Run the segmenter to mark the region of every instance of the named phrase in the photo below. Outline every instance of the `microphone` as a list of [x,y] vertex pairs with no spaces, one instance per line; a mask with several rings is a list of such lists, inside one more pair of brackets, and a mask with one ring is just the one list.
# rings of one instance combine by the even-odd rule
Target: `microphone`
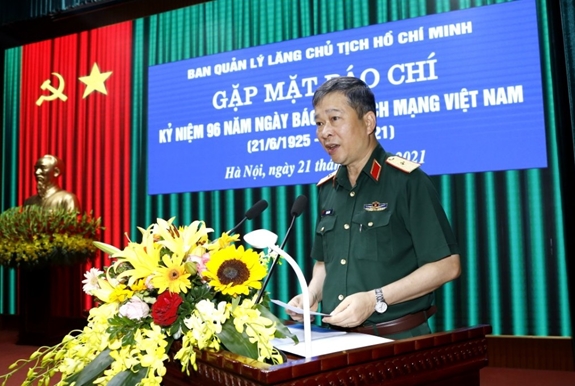
[[[308,200],[306,196],[300,194],[296,199],[292,206],[290,213],[292,217],[291,221],[285,236],[280,247],[283,250],[295,221],[295,219],[301,215],[305,209],[307,205]],[[274,269],[277,264],[278,256],[273,258],[268,274],[259,292],[254,304],[258,304],[263,296],[265,289],[272,275]]]
[[246,212],[244,216],[240,222],[233,227],[233,228],[226,232],[229,236],[236,231],[246,220],[251,220],[256,217],[260,215],[268,206],[268,201],[262,199],[257,202],[250,208]]
[[300,216],[306,208],[308,200],[306,196],[300,194],[296,199],[292,206],[290,213],[292,217],[291,221],[285,236],[279,249],[283,249],[287,241],[296,218]]

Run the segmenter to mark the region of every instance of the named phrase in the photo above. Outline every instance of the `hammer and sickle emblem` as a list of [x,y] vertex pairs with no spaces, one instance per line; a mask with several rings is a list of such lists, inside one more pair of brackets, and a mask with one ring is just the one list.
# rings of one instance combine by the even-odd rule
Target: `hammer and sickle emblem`
[[57,89],[51,85],[50,79],[45,80],[42,84],[41,87],[42,90],[49,90],[51,93],[51,95],[41,95],[36,102],[36,105],[40,106],[44,101],[51,101],[57,98],[62,99],[60,100],[65,101],[69,98],[63,93],[65,86],[65,82],[63,78],[59,73],[53,72],[52,74],[56,76],[59,80],[58,88]]

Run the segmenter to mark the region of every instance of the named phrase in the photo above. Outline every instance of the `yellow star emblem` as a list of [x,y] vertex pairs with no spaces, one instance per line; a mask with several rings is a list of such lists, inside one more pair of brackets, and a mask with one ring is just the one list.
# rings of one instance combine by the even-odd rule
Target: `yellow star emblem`
[[78,77],[79,80],[87,85],[82,98],[85,98],[94,91],[98,91],[107,96],[107,92],[106,87],[104,83],[111,75],[112,71],[101,73],[97,63],[94,63],[90,75],[88,76]]

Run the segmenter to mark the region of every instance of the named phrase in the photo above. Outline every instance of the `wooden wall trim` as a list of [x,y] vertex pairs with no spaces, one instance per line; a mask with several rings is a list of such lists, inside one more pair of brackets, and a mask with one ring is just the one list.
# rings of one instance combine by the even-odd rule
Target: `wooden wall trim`
[[487,335],[488,357],[489,367],[501,367],[546,370],[569,371],[575,371],[575,362],[573,350],[573,341],[571,337],[551,337],[529,336]]

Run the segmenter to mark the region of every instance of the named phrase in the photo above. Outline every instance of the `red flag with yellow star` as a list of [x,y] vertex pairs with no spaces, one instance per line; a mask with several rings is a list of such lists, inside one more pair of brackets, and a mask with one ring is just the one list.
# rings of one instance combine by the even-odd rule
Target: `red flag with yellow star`
[[[22,58],[19,148],[19,180],[18,201],[21,206],[26,198],[36,193],[36,184],[33,167],[36,161],[45,154],[58,155],[64,162],[65,168],[59,181],[62,188],[76,194],[83,212],[91,212],[102,219],[102,224],[105,228],[102,241],[120,247],[125,244],[124,233],[130,226],[131,82],[132,50],[132,22],[127,22],[27,45],[22,48]],[[70,300],[63,299],[55,312],[64,313],[77,312],[78,308],[86,308],[87,300],[81,290],[81,283],[86,266],[74,277],[62,272],[62,293],[69,293],[69,285],[78,284],[81,292],[74,291]]]

